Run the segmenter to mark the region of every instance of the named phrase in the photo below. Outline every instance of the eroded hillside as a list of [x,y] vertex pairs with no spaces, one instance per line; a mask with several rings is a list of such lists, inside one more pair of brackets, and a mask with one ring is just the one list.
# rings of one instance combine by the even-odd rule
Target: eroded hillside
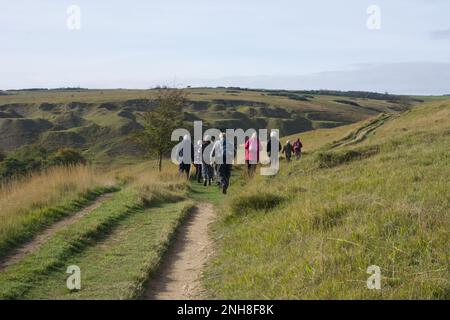
[[[28,144],[37,144],[51,150],[67,147],[80,149],[93,160],[122,156],[135,156],[140,154],[140,150],[127,139],[132,132],[141,128],[140,114],[154,107],[153,99],[156,90],[82,90],[76,91],[44,90],[42,91],[16,91],[0,97],[0,148],[7,151],[14,150]],[[401,102],[388,97],[384,100],[379,97],[375,99],[324,95],[314,95],[283,91],[279,92],[266,91],[216,89],[188,89],[189,100],[184,112],[185,125],[189,128],[194,120],[202,120],[205,126],[222,129],[231,128],[259,128],[280,129],[282,135],[286,135],[321,128],[329,128],[350,124],[383,113],[394,113],[404,108]]]

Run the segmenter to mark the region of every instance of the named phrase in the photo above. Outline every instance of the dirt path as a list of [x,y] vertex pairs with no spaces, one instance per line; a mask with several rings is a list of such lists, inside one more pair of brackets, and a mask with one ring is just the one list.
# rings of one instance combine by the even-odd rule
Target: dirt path
[[160,267],[149,282],[143,298],[149,300],[188,299],[200,299],[205,296],[200,283],[200,278],[206,261],[213,251],[212,240],[209,234],[209,224],[214,220],[215,216],[214,210],[212,204],[200,203],[178,232],[173,244],[164,258]]
[[100,196],[92,204],[73,215],[59,221],[53,224],[46,229],[41,233],[36,236],[31,240],[20,247],[12,251],[12,253],[6,257],[0,260],[0,271],[1,271],[14,264],[24,258],[25,256],[39,248],[40,246],[48,240],[57,232],[66,226],[72,224],[99,207],[104,202],[113,197],[113,193],[109,193]]

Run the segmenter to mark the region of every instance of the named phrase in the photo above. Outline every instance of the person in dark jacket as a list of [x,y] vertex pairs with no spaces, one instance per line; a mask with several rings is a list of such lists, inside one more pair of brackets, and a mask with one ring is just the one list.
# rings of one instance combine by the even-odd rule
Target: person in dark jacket
[[285,145],[283,146],[282,153],[284,153],[286,157],[286,160],[289,162],[291,159],[293,148],[293,147],[289,140],[287,140]]
[[271,132],[271,140],[270,138],[267,144],[267,153],[269,158],[271,158],[272,154],[272,138],[274,138],[278,143],[278,152],[281,152],[282,148],[281,144],[276,133],[277,132]]
[[228,189],[230,180],[232,167],[232,163],[236,153],[236,149],[231,142],[227,141],[225,132],[220,134],[220,140],[216,141],[211,152],[211,157],[215,156],[215,160],[217,164],[218,177],[220,185],[222,189],[223,194],[226,194]]
[[213,169],[211,154],[207,153],[205,153],[205,149],[211,144],[211,137],[207,135],[206,135],[204,139],[204,141],[202,145],[202,172],[204,179],[204,186],[211,185],[212,180],[214,176],[214,167]]
[[[189,135],[185,135],[182,142],[178,145],[177,153],[179,158],[179,170],[180,174],[184,174],[186,175],[186,179],[189,180],[190,176],[190,171],[191,165],[194,161],[194,148],[192,143],[191,142]],[[190,155],[185,155],[184,152],[185,150],[190,151]]]

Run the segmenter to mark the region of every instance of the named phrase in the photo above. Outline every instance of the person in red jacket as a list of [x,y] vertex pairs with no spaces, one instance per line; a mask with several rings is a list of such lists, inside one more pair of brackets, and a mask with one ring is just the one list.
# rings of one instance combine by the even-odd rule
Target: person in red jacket
[[301,151],[303,147],[303,146],[299,138],[298,138],[293,145],[294,154],[295,154],[297,160],[299,160],[301,156]]
[[247,166],[248,174],[249,176],[253,176],[253,175],[256,170],[257,164],[259,161],[259,155],[261,148],[261,144],[259,139],[257,136],[256,132],[254,132],[251,138],[246,141],[245,146],[245,158]]

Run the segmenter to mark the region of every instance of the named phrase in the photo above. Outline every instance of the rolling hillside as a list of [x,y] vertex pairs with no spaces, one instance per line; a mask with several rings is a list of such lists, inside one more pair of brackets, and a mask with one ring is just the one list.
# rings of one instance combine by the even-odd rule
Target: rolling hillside
[[[355,123],[333,128],[326,128],[294,134],[291,139],[300,135],[307,151],[301,160],[288,163],[281,161],[281,170],[276,176],[248,178],[242,166],[234,166],[229,195],[225,198],[215,186],[207,187],[195,182],[188,183],[178,175],[176,166],[165,162],[163,172],[157,173],[155,163],[121,164],[100,168],[87,165],[53,167],[0,186],[0,216],[3,222],[0,226],[0,299],[151,299],[155,297],[244,299],[448,299],[450,274],[448,249],[450,221],[449,183],[450,167],[450,100],[437,100],[400,113],[382,111]],[[367,290],[367,268],[373,264],[381,268],[381,290]],[[82,272],[81,289],[68,290],[67,284],[67,266],[77,265]],[[187,277],[196,290],[186,293],[184,281]],[[88,116],[76,120],[83,127]]]
[[[204,279],[212,297],[225,299],[450,299],[449,241],[450,217],[449,179],[450,171],[450,100],[425,104],[395,116],[380,115],[366,121],[345,127],[317,130],[300,135],[308,152],[300,161],[283,162],[279,175],[269,178],[258,176],[249,182],[235,183],[232,198],[218,210],[222,213],[215,227],[217,248]],[[367,268],[373,265],[381,268],[381,290],[369,290],[366,285],[368,277]]]
[[[153,107],[152,99],[156,90],[83,90],[52,90],[12,91],[0,97],[0,148],[7,152],[29,144],[36,144],[52,150],[68,147],[82,150],[90,160],[103,161],[129,156],[134,157],[140,155],[140,150],[127,139],[128,135],[141,127],[139,114]],[[380,113],[390,114],[404,109],[402,103],[394,97],[381,95],[359,98],[349,92],[347,97],[331,91],[328,95],[302,93],[293,91],[264,91],[229,89],[187,89],[189,102],[186,106],[184,116],[188,128],[194,120],[203,120],[206,127],[224,128],[277,128],[284,135],[321,128],[327,128],[345,125],[369,118]]]

